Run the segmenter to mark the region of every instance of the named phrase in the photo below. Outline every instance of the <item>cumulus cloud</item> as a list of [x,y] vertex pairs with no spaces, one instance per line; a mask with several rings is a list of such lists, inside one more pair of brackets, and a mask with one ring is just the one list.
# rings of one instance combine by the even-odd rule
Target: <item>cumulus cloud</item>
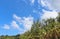
[[49,1],[53,8],[58,10],[59,12],[60,10],[60,0],[49,0]]
[[[47,7],[49,9],[47,10],[44,8],[42,9],[43,13],[41,17],[41,19],[47,19],[52,18],[56,18],[58,15],[57,11],[56,11],[48,0],[41,0],[41,4],[43,7]],[[50,10],[51,10],[51,11],[50,12]]]
[[31,27],[33,23],[33,17],[32,16],[24,17],[20,17],[15,14],[13,14],[13,18],[14,20],[8,25],[6,24],[1,28],[6,29],[14,29],[18,30],[20,34],[21,34],[31,29]]
[[8,29],[6,30],[10,29],[9,25],[5,24],[4,23],[3,29]]
[[15,22],[17,21],[12,21],[11,24],[12,27],[16,29],[19,29],[19,25]]
[[47,7],[48,5],[48,8],[58,10],[56,11],[60,11],[60,0],[41,0],[41,2],[42,6],[46,6]]
[[25,17],[22,19],[24,19],[22,23],[23,23],[25,28],[29,30],[29,28],[30,30],[33,23],[33,17]]
[[48,7],[48,10],[53,10],[54,9],[51,4],[50,4],[48,0],[41,0],[41,3],[40,3],[43,8],[47,9]]
[[58,15],[59,14],[55,11],[49,11],[43,10],[44,13],[41,17],[41,19],[46,19],[44,20],[51,18],[56,18]]
[[21,17],[17,16],[15,13],[13,16],[13,18],[19,22],[21,21]]
[[[33,17],[31,16],[26,17],[22,17],[22,18],[18,16],[15,14],[14,13],[13,17],[19,24],[19,25],[23,25],[24,29],[23,27],[24,30],[21,31],[23,31],[26,32],[24,31],[30,30],[33,23]],[[16,22],[13,23],[16,24]],[[21,28],[23,26],[19,27]]]

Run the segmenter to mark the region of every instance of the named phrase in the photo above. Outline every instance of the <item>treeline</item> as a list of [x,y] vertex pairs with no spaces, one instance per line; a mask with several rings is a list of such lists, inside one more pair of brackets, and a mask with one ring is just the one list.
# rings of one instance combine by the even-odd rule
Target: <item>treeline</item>
[[60,39],[60,12],[56,18],[52,18],[45,20],[44,19],[42,23],[40,20],[34,21],[33,26],[32,24],[31,30],[28,31],[23,34],[19,35],[21,34],[19,34],[15,36],[0,36],[0,39]]

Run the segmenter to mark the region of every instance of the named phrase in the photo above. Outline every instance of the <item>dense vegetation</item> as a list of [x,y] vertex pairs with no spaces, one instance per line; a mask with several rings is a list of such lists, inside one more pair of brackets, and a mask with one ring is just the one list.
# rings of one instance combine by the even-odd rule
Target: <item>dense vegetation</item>
[[28,31],[23,34],[19,35],[21,34],[19,34],[15,36],[6,36],[8,35],[4,36],[0,36],[0,39],[60,39],[60,12],[59,14],[55,19],[51,18],[46,20],[43,20],[42,24],[39,20],[35,21],[34,22],[31,28],[32,29]]

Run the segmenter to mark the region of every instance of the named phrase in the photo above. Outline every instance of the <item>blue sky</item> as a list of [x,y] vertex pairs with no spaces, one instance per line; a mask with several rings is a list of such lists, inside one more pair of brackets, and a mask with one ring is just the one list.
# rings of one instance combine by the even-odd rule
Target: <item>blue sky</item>
[[[56,12],[55,8],[53,8],[50,4],[53,2],[47,3],[50,1],[48,0],[49,1],[45,0],[46,1],[42,0],[0,0],[0,35],[12,35],[21,34],[31,29],[31,25],[33,24],[33,20],[35,20],[39,18],[42,19],[46,19],[51,17],[54,18],[56,18],[57,14],[57,10]],[[57,5],[56,9],[58,7]],[[55,5],[54,4],[54,6],[55,6]],[[52,16],[52,15],[53,15],[54,16]]]

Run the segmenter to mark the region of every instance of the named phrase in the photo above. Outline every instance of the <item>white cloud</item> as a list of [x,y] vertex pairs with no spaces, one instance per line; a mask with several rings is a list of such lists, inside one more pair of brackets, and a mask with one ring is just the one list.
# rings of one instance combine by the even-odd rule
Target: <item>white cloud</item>
[[14,19],[20,22],[21,21],[21,17],[18,17],[18,16],[14,14],[13,17]]
[[[18,16],[15,14],[14,13],[13,17],[19,24],[20,25],[22,24],[24,28],[25,29],[21,31],[25,32],[31,29],[31,27],[33,23],[33,17],[32,16],[26,17],[22,17],[22,18]],[[16,23],[15,22],[15,24],[16,24]],[[21,28],[22,27],[20,27],[20,28]]]
[[30,30],[33,23],[33,17],[24,17],[23,20],[24,18],[23,22],[23,26],[24,24],[25,29]]
[[20,34],[21,33],[22,35],[23,31],[23,30],[20,26],[16,21],[12,21],[11,23],[11,27],[14,29],[18,30]]
[[48,0],[41,0],[41,3],[39,3],[43,6],[41,7],[45,7],[49,9],[49,10],[53,10],[54,9]]
[[60,0],[41,0],[42,7],[43,6],[47,6],[48,4],[48,7],[52,7],[51,8],[56,10],[59,11],[60,11]]
[[12,21],[11,26],[16,29],[19,29],[19,25],[15,22],[17,21]]
[[[48,11],[43,8],[43,9],[42,8],[43,13],[41,17],[41,19],[47,19],[52,18],[56,18],[58,15],[57,11],[54,9],[50,2],[52,1],[46,0],[41,0],[41,3],[42,7],[44,7],[48,8]],[[51,10],[53,11],[50,11]]]
[[5,24],[4,23],[3,29],[8,29],[6,30],[10,29],[9,25]]
[[41,19],[44,19],[55,18],[59,15],[58,14],[56,11],[49,11],[43,10],[44,13],[41,17]]
[[41,0],[41,5],[46,6],[46,1]]
[[59,12],[60,10],[60,0],[49,0],[49,1],[53,8],[58,10]]

